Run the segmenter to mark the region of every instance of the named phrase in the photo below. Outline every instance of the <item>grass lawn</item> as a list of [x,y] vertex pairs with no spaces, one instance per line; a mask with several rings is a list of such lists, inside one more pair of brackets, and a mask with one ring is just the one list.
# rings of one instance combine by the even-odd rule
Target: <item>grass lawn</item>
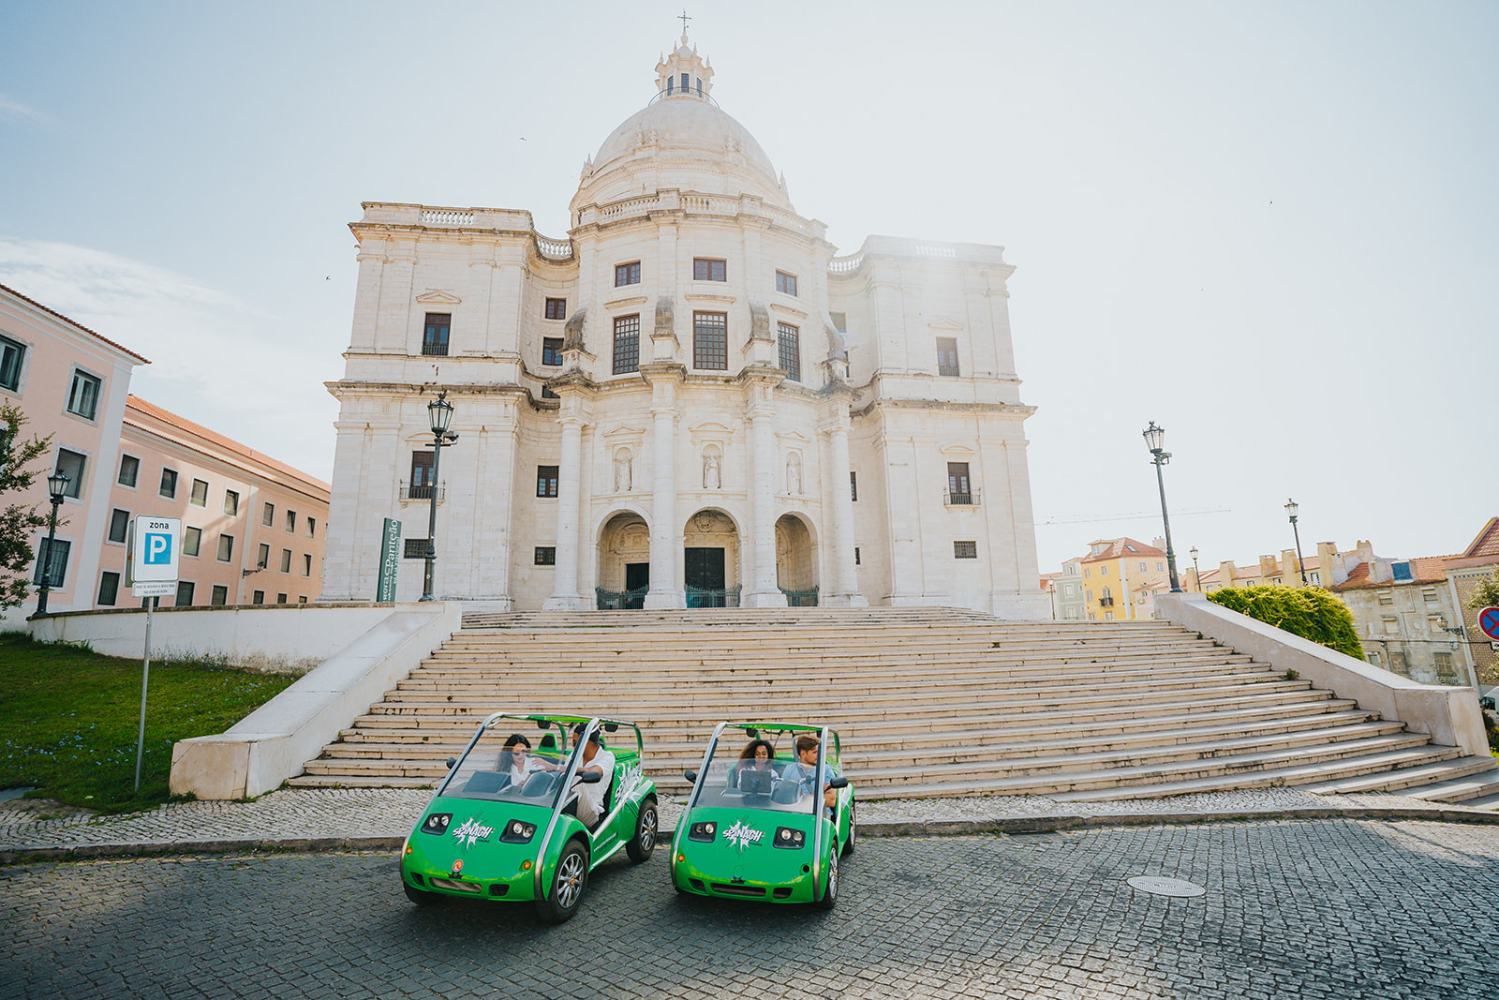
[[221,733],[295,680],[289,676],[259,674],[201,664],[151,662],[141,792],[133,792],[135,757],[142,669],[140,661],[106,657],[75,646],[36,643],[20,633],[0,634],[0,787],[37,786],[34,794],[106,812],[122,812],[150,807],[169,798],[168,781],[172,743],[183,738]]

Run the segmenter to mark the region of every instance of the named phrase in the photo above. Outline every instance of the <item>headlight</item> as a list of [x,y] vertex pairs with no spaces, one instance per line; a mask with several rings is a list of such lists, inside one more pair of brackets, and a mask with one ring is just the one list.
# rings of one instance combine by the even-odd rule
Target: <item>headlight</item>
[[805,840],[805,835],[803,831],[783,827],[777,829],[774,839],[774,846],[778,848],[798,849],[804,846]]
[[421,827],[422,832],[438,835],[446,834],[452,814],[444,813],[435,813],[427,816]]
[[701,822],[692,824],[689,833],[689,839],[697,841],[711,842],[716,837],[716,823],[712,822]]
[[525,843],[530,841],[536,832],[536,825],[518,820],[512,820],[507,823],[499,840],[508,843]]

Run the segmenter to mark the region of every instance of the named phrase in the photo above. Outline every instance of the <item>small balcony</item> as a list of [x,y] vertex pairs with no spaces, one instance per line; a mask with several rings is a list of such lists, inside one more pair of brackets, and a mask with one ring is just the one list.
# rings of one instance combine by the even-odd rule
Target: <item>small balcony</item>
[[1099,606],[1104,607],[1110,607],[1114,606],[1115,602],[1114,598],[1111,596],[1103,596],[1098,599]]
[[435,493],[437,501],[440,505],[445,499],[445,485],[424,484],[412,485],[402,481],[400,485],[399,494],[399,501],[402,503],[431,502]]
[[980,492],[976,489],[965,491],[956,491],[949,489],[944,491],[944,505],[952,507],[971,507],[980,505]]

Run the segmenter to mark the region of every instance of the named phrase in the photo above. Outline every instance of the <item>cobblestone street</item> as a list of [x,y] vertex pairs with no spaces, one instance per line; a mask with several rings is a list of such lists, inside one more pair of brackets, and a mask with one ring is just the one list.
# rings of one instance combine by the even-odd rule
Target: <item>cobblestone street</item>
[[[560,929],[540,928],[527,907],[460,903],[418,911],[400,893],[392,854],[288,854],[23,865],[0,869],[0,996],[208,995],[213,996],[633,996],[894,996],[1493,997],[1499,978],[1499,928],[1491,913],[1499,888],[1499,827],[1417,822],[1290,821],[1107,829],[1028,836],[864,840],[845,866],[842,898],[835,912],[678,900],[669,885],[664,851],[639,868],[614,860],[594,875],[581,915]],[[1184,878],[1206,887],[1198,898],[1164,898],[1132,889],[1125,880],[1138,874]]]

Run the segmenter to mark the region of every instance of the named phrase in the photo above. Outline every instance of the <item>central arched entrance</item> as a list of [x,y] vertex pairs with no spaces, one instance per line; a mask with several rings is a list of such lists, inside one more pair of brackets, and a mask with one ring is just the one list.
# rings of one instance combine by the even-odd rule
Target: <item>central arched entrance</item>
[[623,511],[610,517],[601,529],[598,541],[596,607],[601,610],[639,609],[643,607],[645,595],[649,587],[650,537],[648,525],[640,515],[630,511]]
[[688,608],[719,607],[738,607],[740,592],[739,568],[740,564],[740,544],[736,525],[728,515],[718,510],[706,509],[691,515],[684,528],[684,576],[685,603]]
[[797,515],[785,514],[775,522],[775,534],[777,586],[786,597],[788,606],[795,607],[817,606],[818,602],[817,560],[813,539],[807,523]]

